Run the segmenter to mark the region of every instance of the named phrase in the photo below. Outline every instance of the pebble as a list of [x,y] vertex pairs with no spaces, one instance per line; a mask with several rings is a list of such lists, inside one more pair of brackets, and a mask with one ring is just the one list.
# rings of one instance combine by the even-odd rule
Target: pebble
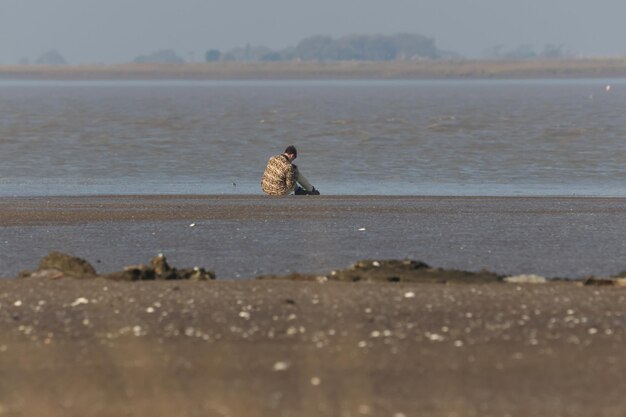
[[425,336],[431,341],[442,341],[446,339],[442,336],[438,334],[434,333],[426,332]]
[[311,385],[315,386],[319,386],[321,383],[321,379],[317,377],[312,377],[310,381]]
[[290,363],[286,361],[279,361],[273,364],[273,370],[279,372],[288,370],[290,367]]
[[81,298],[77,298],[71,305],[72,307],[76,307],[76,306],[84,304],[88,304],[89,303],[88,299],[87,299],[83,297],[79,297]]
[[542,284],[547,282],[546,278],[542,276],[531,274],[524,274],[520,275],[510,276],[504,278],[504,281],[508,283],[514,283],[521,284],[519,283],[538,284]]
[[409,298],[413,298],[415,297],[415,293],[411,291],[404,293],[404,298],[411,299]]

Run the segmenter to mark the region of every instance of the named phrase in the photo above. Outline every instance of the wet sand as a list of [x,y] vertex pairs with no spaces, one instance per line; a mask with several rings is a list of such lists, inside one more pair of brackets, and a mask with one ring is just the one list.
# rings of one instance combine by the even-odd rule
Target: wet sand
[[626,228],[626,198],[549,198],[413,197],[329,196],[273,199],[262,196],[100,196],[96,197],[60,197],[6,198],[0,199],[0,276],[13,277],[22,269],[33,269],[39,260],[51,251],[67,252],[91,262],[100,274],[115,271],[126,265],[147,262],[158,253],[164,253],[173,265],[205,267],[216,272],[218,279],[249,278],[264,274],[323,273],[346,267],[359,259],[416,259],[437,267],[477,271],[485,268],[501,274],[533,273],[549,277],[581,278],[589,275],[608,276],[626,270],[626,243],[623,232]]
[[[338,197],[273,199],[249,196],[175,196],[105,197],[7,198],[0,200],[0,228],[3,245],[1,270],[10,277],[16,269],[35,267],[40,257],[54,248],[87,258],[100,272],[150,260],[157,246],[149,239],[153,232],[161,233],[160,244],[175,250],[167,256],[174,266],[192,266],[191,260],[218,271],[217,282],[111,282],[100,278],[81,280],[0,279],[0,415],[19,416],[145,416],[462,416],[623,416],[626,411],[626,354],[626,287],[585,287],[569,282],[524,285],[498,283],[454,284],[359,283],[234,280],[225,264],[260,265],[257,269],[284,272],[299,266],[274,254],[311,254],[297,258],[303,269],[327,271],[363,258],[415,258],[440,267],[486,267],[500,273],[547,270],[561,276],[579,275],[588,269],[599,275],[620,271],[625,204],[623,199],[543,198]],[[262,265],[278,264],[277,271]],[[294,239],[274,236],[283,232]]]

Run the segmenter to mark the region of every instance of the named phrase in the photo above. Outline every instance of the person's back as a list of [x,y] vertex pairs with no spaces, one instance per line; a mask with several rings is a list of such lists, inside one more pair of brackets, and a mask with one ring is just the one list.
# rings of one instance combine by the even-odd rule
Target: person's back
[[297,166],[291,162],[297,157],[297,150],[292,144],[285,149],[283,154],[272,156],[269,160],[262,178],[261,185],[262,189],[266,194],[274,196],[282,196],[287,195],[294,191],[296,195],[318,195],[320,194],[299,171]]
[[261,182],[262,190],[269,195],[287,195],[295,188],[296,180],[295,176],[296,176],[294,165],[290,162],[288,157],[284,154],[280,154],[271,157],[268,162]]

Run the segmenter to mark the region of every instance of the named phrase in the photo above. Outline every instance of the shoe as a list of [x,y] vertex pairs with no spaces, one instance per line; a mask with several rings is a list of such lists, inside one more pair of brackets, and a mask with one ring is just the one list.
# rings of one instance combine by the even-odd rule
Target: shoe
[[308,191],[298,186],[295,190],[294,193],[296,195],[320,195],[320,193],[314,186],[313,189],[310,191]]

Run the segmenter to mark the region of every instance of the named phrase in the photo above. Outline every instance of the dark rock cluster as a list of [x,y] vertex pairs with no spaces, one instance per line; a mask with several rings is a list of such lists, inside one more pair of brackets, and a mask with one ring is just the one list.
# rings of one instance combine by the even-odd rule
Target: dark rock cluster
[[441,283],[456,282],[461,283],[500,282],[504,277],[495,273],[485,270],[474,272],[450,269],[434,268],[420,261],[408,260],[361,260],[348,269],[330,272],[329,280],[354,282],[358,281],[373,282],[408,282]]
[[83,259],[59,252],[52,252],[41,260],[36,271],[22,271],[18,277],[23,278],[59,279],[68,277],[82,279],[99,277],[110,280],[123,281],[166,280],[194,280],[198,281],[215,280],[215,274],[202,268],[189,268],[179,269],[171,267],[162,253],[152,259],[149,265],[134,265],[125,267],[122,271],[99,275],[90,263]]
[[367,282],[409,282],[432,283],[446,283],[450,282],[459,283],[501,282],[504,276],[485,270],[474,272],[450,269],[433,268],[423,262],[411,260],[364,260],[356,262],[351,268],[333,271],[326,276],[318,276],[294,273],[284,276],[268,275],[257,277],[257,279],[269,280],[316,281]]
[[[419,261],[407,259],[403,260],[360,260],[347,269],[333,271],[325,275],[303,274],[295,272],[287,275],[262,275],[255,278],[261,280],[270,280],[324,282],[328,281],[349,282],[395,282],[418,283],[466,283],[470,284],[507,282],[516,283],[546,283],[547,278],[531,275],[505,276],[486,270],[476,272],[452,269],[435,268]],[[123,270],[106,274],[98,274],[91,264],[83,259],[59,252],[52,252],[41,260],[36,271],[22,271],[17,278],[46,279],[51,280],[65,278],[88,279],[97,277],[117,281],[185,280],[204,281],[217,279],[214,273],[198,267],[177,269],[170,266],[163,254],[156,255],[148,265],[143,264],[127,266]],[[608,278],[588,277],[583,280],[575,281],[578,285],[626,287],[626,272]],[[564,279],[552,279],[552,281],[572,281]]]

